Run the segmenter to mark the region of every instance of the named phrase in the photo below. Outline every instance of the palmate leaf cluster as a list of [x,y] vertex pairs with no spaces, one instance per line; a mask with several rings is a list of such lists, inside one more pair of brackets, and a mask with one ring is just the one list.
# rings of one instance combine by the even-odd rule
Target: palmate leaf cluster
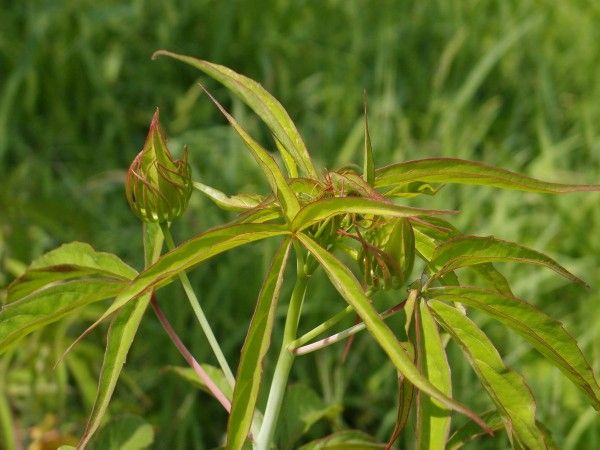
[[[296,128],[281,104],[257,83],[225,67],[161,50],[156,56],[169,56],[193,66],[221,83],[248,105],[270,129],[282,164],[252,138],[220,104],[210,96],[239,135],[262,170],[272,192],[265,194],[229,196],[196,180],[193,186],[214,201],[218,207],[240,213],[232,222],[200,233],[160,257],[163,239],[156,224],[145,226],[146,269],[139,273],[113,255],[101,253],[82,243],[67,244],[38,259],[9,287],[7,301],[0,314],[0,351],[8,350],[30,332],[74,313],[91,303],[114,298],[112,303],[90,328],[109,318],[111,322],[96,401],[80,445],[84,447],[101,424],[128,352],[152,293],[185,272],[228,250],[268,238],[281,240],[263,282],[242,350],[231,400],[226,449],[240,449],[247,443],[260,389],[265,389],[261,370],[271,343],[275,312],[291,254],[296,258],[298,280],[322,269],[348,306],[346,312],[355,313],[398,371],[400,398],[397,423],[389,446],[401,432],[413,432],[404,428],[412,410],[416,409],[416,440],[418,449],[458,448],[473,435],[504,429],[515,448],[542,449],[554,446],[546,428],[536,421],[536,404],[524,379],[505,364],[491,341],[468,316],[471,309],[479,310],[514,331],[540,352],[579,388],[596,410],[600,410],[600,389],[589,364],[573,339],[560,323],[512,293],[509,283],[493,264],[504,262],[542,265],[571,281],[585,283],[548,256],[515,243],[489,237],[464,236],[444,218],[457,212],[406,206],[406,198],[435,194],[443,184],[457,183],[541,193],[563,193],[600,190],[596,185],[573,185],[544,182],[476,162],[445,158],[436,158],[404,162],[376,169],[365,116],[364,167],[322,172],[316,169]],[[471,410],[452,396],[452,382],[446,353],[447,335],[459,345],[495,406],[495,410],[481,414]],[[385,289],[396,289],[404,299],[393,311],[404,315],[404,329],[392,331],[371,295]],[[381,444],[357,431],[348,430],[302,448],[381,448]],[[460,270],[474,271],[484,283],[480,286],[462,285],[458,276]],[[466,415],[474,422],[456,431],[452,426],[452,411]],[[294,354],[307,342],[293,335],[286,350]],[[323,318],[325,332],[338,322],[335,318]],[[423,270],[416,275],[413,266]]]

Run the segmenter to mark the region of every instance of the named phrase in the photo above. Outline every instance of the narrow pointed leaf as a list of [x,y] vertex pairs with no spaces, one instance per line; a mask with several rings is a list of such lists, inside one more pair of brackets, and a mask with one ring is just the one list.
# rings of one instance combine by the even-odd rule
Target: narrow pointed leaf
[[153,59],[159,56],[167,56],[188,64],[200,70],[225,86],[243,101],[262,119],[282,145],[292,156],[305,175],[315,178],[319,178],[313,165],[305,145],[297,129],[288,114],[280,103],[257,82],[235,72],[227,67],[188,56],[182,55],[163,50],[154,53]]
[[[105,414],[136,333],[144,313],[151,299],[151,293],[147,293],[139,298],[135,303],[129,304],[117,313],[112,320],[107,337],[107,342],[97,390],[96,398],[83,435],[78,445],[78,449],[83,449],[99,427]],[[157,260],[162,250],[163,236],[158,225],[154,223],[146,223],[143,229],[143,236],[145,265],[148,266]]]
[[85,448],[89,440],[98,428],[107,409],[118,379],[126,360],[130,348],[144,313],[150,300],[151,294],[145,294],[134,303],[127,305],[115,316],[110,326],[107,338],[107,345],[101,370],[96,399],[83,435],[77,449]]
[[291,228],[295,231],[303,230],[314,224],[337,215],[344,214],[367,214],[394,217],[412,217],[421,215],[444,214],[454,214],[456,211],[444,210],[435,210],[423,209],[397,205],[390,203],[358,197],[343,197],[339,198],[331,198],[315,201],[303,207],[293,219]]
[[283,162],[287,170],[289,178],[295,178],[299,176],[297,166],[295,161],[293,157],[286,149],[277,138],[274,138],[275,143],[277,148],[280,153]]
[[427,298],[461,303],[481,310],[514,330],[551,361],[577,386],[585,393],[595,409],[600,410],[600,388],[594,376],[592,369],[579,348],[576,341],[564,328],[562,324],[519,298],[503,295],[494,290],[471,287],[442,287],[428,289],[424,294]]
[[440,276],[447,272],[463,267],[493,262],[515,262],[540,265],[544,266],[572,281],[585,285],[584,281],[571,273],[551,258],[541,253],[523,246],[512,242],[500,240],[493,237],[459,236],[448,241],[437,247],[432,258],[431,265],[439,269],[436,276]]
[[227,450],[240,450],[243,446],[251,426],[262,377],[263,362],[270,344],[275,314],[290,248],[291,240],[288,239],[282,244],[272,260],[270,268],[263,283],[245,341],[242,348],[233,395],[232,405],[227,428]]
[[371,141],[369,132],[368,119],[368,113],[367,96],[365,91],[364,98],[364,116],[365,138],[364,143],[363,166],[363,178],[368,184],[372,186],[375,180],[375,171],[373,153]]
[[314,240],[299,232],[297,237],[316,259],[324,269],[333,285],[347,302],[351,305],[363,321],[371,334],[388,356],[395,366],[414,386],[437,400],[446,407],[460,412],[478,423],[485,428],[483,421],[472,411],[447,396],[434,386],[419,371],[394,334],[375,310],[352,272],[333,255],[321,247]]
[[121,281],[102,279],[83,279],[70,281],[38,290],[19,300],[8,304],[0,310],[0,354],[6,350],[19,339],[32,332],[56,321],[91,303],[116,296],[126,285]]
[[133,280],[117,297],[113,303],[94,324],[89,327],[82,335],[86,334],[119,309],[142,294],[151,290],[167,284],[176,277],[180,272],[185,271],[217,255],[233,248],[263,239],[289,233],[284,225],[268,224],[233,224],[208,230],[181,244],[173,250],[165,254]]
[[489,186],[498,188],[543,193],[562,193],[586,191],[600,191],[600,185],[577,185],[546,182],[492,166],[477,162],[451,158],[428,158],[430,159],[415,160],[386,166],[377,170],[375,186],[380,187],[400,185],[418,181],[423,182],[454,183]]
[[[445,350],[436,325],[425,303],[421,302],[419,306],[420,326],[422,337],[421,360],[423,375],[438,389],[448,397],[452,397],[452,387],[450,369]],[[417,419],[419,433],[417,437],[417,450],[444,450],[450,432],[451,416],[450,410],[431,397],[420,395]]]
[[43,255],[31,263],[26,272],[11,283],[7,290],[7,302],[13,302],[50,283],[82,277],[99,276],[115,278],[125,280],[132,279],[137,275],[137,271],[126,264],[115,255],[94,250],[90,245],[79,242],[72,242],[63,245]]
[[279,199],[286,216],[291,219],[297,212],[300,207],[298,201],[290,187],[280,168],[277,163],[269,153],[244,130],[237,122],[210,93],[203,88],[205,92],[215,104],[223,114],[242,139],[263,171],[268,180],[273,192]]
[[523,378],[517,373],[507,368],[504,364],[498,352],[486,335],[470,320],[455,308],[438,301],[432,301],[428,304],[436,319],[457,342],[487,391],[506,421],[507,432],[513,434],[523,447],[531,450],[547,448],[541,431],[537,427],[535,417],[536,405],[533,397]]
[[229,211],[245,211],[256,207],[264,200],[260,195],[252,194],[229,196],[222,192],[210,186],[194,181],[193,183],[193,187],[200,191],[213,201],[219,208]]

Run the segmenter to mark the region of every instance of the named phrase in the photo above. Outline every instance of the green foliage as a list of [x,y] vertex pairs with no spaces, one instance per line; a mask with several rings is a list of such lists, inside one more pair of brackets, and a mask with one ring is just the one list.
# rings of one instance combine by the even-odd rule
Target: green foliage
[[[379,253],[373,249],[386,240],[379,231],[394,223],[393,214],[382,214],[382,210],[345,210],[343,203],[350,199],[354,204],[366,200],[384,203],[374,193],[396,203],[386,203],[394,208],[423,207],[436,211],[440,204],[465,210],[464,216],[455,218],[470,234],[477,231],[488,234],[492,232],[515,240],[531,242],[537,248],[547,248],[555,254],[564,253],[556,258],[564,262],[569,271],[558,266],[554,260],[515,244],[510,251],[494,245],[501,240],[466,236],[437,217],[404,215],[414,233],[416,259],[415,268],[405,284],[394,286],[384,282],[373,286],[376,293],[365,291],[374,311],[383,311],[389,297],[402,297],[409,283],[417,281],[411,286],[419,295],[418,303],[421,305],[396,315],[396,320],[406,325],[411,320],[410,314],[424,309],[426,302],[433,312],[437,306],[441,310],[457,300],[468,307],[467,313],[475,322],[457,316],[463,313],[460,305],[453,311],[454,329],[447,331],[456,340],[462,328],[481,327],[490,337],[472,344],[465,353],[470,364],[470,355],[482,351],[478,346],[483,346],[489,367],[480,365],[477,374],[486,389],[505,385],[514,380],[512,387],[524,392],[521,378],[509,368],[503,371],[505,364],[500,358],[501,352],[508,366],[518,366],[527,373],[537,398],[544,398],[544,404],[538,408],[538,418],[551,418],[552,429],[555,434],[571,428],[575,431],[569,435],[569,446],[591,437],[591,445],[594,445],[594,420],[586,413],[575,427],[572,422],[584,410],[584,396],[564,395],[562,404],[569,404],[559,415],[547,403],[557,403],[561,392],[573,393],[546,368],[551,365],[538,364],[533,357],[524,357],[524,344],[489,326],[482,316],[473,313],[471,308],[480,308],[525,336],[524,341],[538,347],[588,395],[590,402],[597,402],[597,384],[589,365],[575,346],[574,340],[565,334],[563,327],[546,316],[543,319],[535,315],[540,312],[524,305],[513,310],[513,304],[524,304],[521,300],[515,301],[513,290],[524,298],[535,299],[541,307],[562,321],[577,334],[585,353],[594,354],[595,327],[585,325],[594,319],[593,308],[576,300],[584,295],[582,290],[566,287],[544,274],[531,276],[523,284],[508,265],[498,266],[516,282],[511,289],[505,277],[490,262],[516,260],[544,265],[577,282],[580,279],[570,273],[584,273],[588,279],[595,260],[582,258],[584,254],[593,254],[597,239],[588,231],[593,228],[596,202],[594,197],[582,197],[579,209],[572,206],[572,199],[540,200],[536,196],[506,197],[504,194],[495,193],[493,202],[478,194],[483,191],[440,189],[444,184],[463,183],[488,185],[536,192],[587,190],[594,188],[546,183],[467,161],[446,160],[432,167],[430,159],[389,166],[373,173],[378,175],[375,180],[369,176],[369,155],[373,156],[371,141],[365,136],[363,172],[325,172],[320,180],[299,179],[295,169],[299,165],[298,149],[305,147],[301,140],[294,154],[294,146],[277,139],[275,143],[288,175],[279,176],[265,170],[269,184],[276,187],[268,194],[226,195],[208,185],[218,183],[225,192],[233,189],[233,179],[243,190],[258,188],[254,178],[260,171],[247,170],[246,161],[234,151],[220,146],[218,152],[211,148],[224,141],[222,126],[205,132],[194,120],[204,120],[210,114],[206,102],[199,106],[191,124],[186,113],[200,90],[191,88],[185,101],[181,101],[176,117],[168,128],[180,131],[190,128],[189,134],[180,138],[201,141],[209,151],[192,147],[203,176],[201,191],[221,203],[220,205],[248,211],[235,219],[236,225],[248,223],[252,226],[257,224],[276,225],[281,232],[272,235],[290,235],[299,230],[348,268],[353,278],[363,280],[360,276],[364,270],[358,257],[366,248],[371,249],[369,264],[374,268],[371,280],[385,280],[392,273],[391,259],[386,258],[387,252]],[[591,10],[582,15],[583,8],[576,1],[557,12],[531,17],[531,3],[474,6],[473,11],[433,6],[433,1],[418,7],[395,7],[381,10],[391,13],[377,32],[380,52],[375,64],[365,64],[362,56],[356,56],[355,66],[365,67],[364,73],[374,73],[373,77],[364,77],[367,83],[375,82],[373,142],[378,160],[383,161],[393,153],[393,160],[415,157],[430,150],[498,162],[513,169],[526,170],[529,173],[559,179],[573,179],[572,174],[589,163],[590,170],[594,166],[593,145],[598,110],[593,89],[587,89],[594,84],[586,83],[586,74],[594,71],[578,70],[575,74],[564,67],[580,67],[578,64],[565,64],[555,53],[557,48],[569,48],[569,57],[574,61],[585,61],[591,47],[572,42],[572,34],[564,30],[576,30],[584,42],[593,42],[595,34],[588,31],[594,28],[581,26],[595,17]],[[353,90],[359,91],[341,54],[362,55],[360,49],[370,46],[369,42],[360,38],[360,30],[378,29],[373,24],[375,13],[353,14],[359,7],[343,6],[336,2],[326,5],[316,14],[308,8],[306,11],[293,10],[293,6],[266,9],[259,14],[248,8],[248,17],[235,26],[222,27],[221,35],[227,35],[227,30],[238,29],[244,35],[244,29],[252,29],[259,37],[246,35],[247,39],[239,39],[238,52],[246,52],[248,60],[256,61],[250,69],[242,65],[242,71],[266,80],[269,88],[286,98],[293,116],[300,118],[298,128],[301,128],[315,155],[332,162],[336,155],[326,153],[329,148],[340,149],[340,162],[347,163],[360,150],[361,129],[369,130],[361,117],[352,128],[361,101],[352,103]],[[220,318],[215,314],[215,325],[223,345],[232,356],[241,342],[249,320],[248,306],[241,296],[231,295],[242,290],[231,279],[236,280],[236,269],[252,267],[254,273],[265,267],[264,259],[248,248],[247,256],[209,256],[216,265],[203,268],[196,273],[205,285],[207,305],[217,305]],[[363,409],[370,411],[362,416],[354,412],[361,407],[356,392],[363,388],[363,376],[380,365],[385,366],[382,354],[365,349],[366,340],[355,342],[349,354],[365,358],[352,379],[351,366],[347,370],[354,390],[348,390],[350,401],[346,406],[352,413],[309,431],[307,440],[347,426],[363,427],[379,439],[363,437],[356,432],[342,432],[334,435],[331,447],[349,448],[354,437],[359,447],[369,448],[369,441],[374,447],[392,427],[391,419],[385,423],[379,419],[391,402],[362,401]],[[165,263],[160,263],[138,282],[129,283],[128,277],[120,279],[109,274],[92,273],[91,281],[99,286],[110,280],[116,290],[105,298],[128,292],[120,297],[120,302],[107,310],[119,315],[139,304],[141,292],[164,287],[180,274],[207,261],[198,255],[210,248],[209,241],[201,238],[176,256],[164,255]],[[97,309],[99,303],[80,295],[78,300],[66,297],[61,301],[57,292],[68,289],[71,284],[89,282],[78,277],[74,280],[55,279],[57,286],[36,285],[38,274],[32,269],[27,272],[33,282],[26,298],[32,296],[40,303],[31,303],[36,327],[64,317],[77,324],[82,320],[96,321],[103,313]],[[154,377],[150,383],[142,388],[161,398],[161,406],[144,406],[156,412],[165,405],[163,416],[169,419],[180,413],[177,417],[191,417],[180,421],[181,433],[171,431],[176,427],[163,425],[171,423],[163,419],[160,431],[164,436],[178,436],[178,446],[190,448],[181,442],[215,441],[222,429],[212,425],[212,431],[189,431],[198,429],[195,414],[183,415],[185,405],[191,404],[191,397],[160,382],[160,376],[144,373],[144,377]],[[347,39],[329,41],[329,35],[314,34],[318,46],[313,53],[296,44],[301,34],[293,23],[278,15],[290,13],[290,8],[298,15],[301,11],[303,24],[318,24],[320,17],[330,19],[338,17],[358,26],[357,38],[351,42],[351,51],[347,51]],[[312,326],[315,320],[323,321],[334,314],[339,304],[332,299],[333,290],[324,287],[324,277],[320,279],[316,268],[318,261],[308,255],[305,269],[316,276],[310,279],[314,287],[307,298],[302,324]],[[257,83],[246,81],[246,93],[237,92],[267,122],[267,128],[276,136],[278,131],[290,138],[290,129],[299,136],[287,113],[277,102],[276,114],[265,108],[265,102],[252,106],[252,92],[247,92],[248,87],[258,87]],[[452,391],[458,400],[478,397],[469,406],[476,411],[486,409],[480,402],[474,378],[467,372],[456,354],[450,354],[450,365],[454,368]],[[192,209],[180,226],[183,235],[193,228],[189,236],[228,216],[210,209],[198,198],[192,200]],[[289,227],[289,223],[283,223],[283,217],[292,223],[299,217],[285,204],[294,203],[309,209],[319,201],[329,202],[328,212],[303,228]],[[145,345],[155,350],[152,353],[154,364],[173,363],[154,341],[159,333],[151,334],[153,322],[145,319],[139,331],[144,340],[137,339],[140,349]],[[102,248],[117,246],[110,243],[115,230],[122,230],[122,224],[112,222],[104,209],[96,226],[102,232],[89,234],[93,239],[103,239]],[[4,259],[2,264],[17,276],[20,270],[19,262],[38,254],[56,241],[41,238],[34,248],[13,259]],[[525,419],[526,426],[513,428],[516,441],[539,442],[540,436],[548,433],[541,425],[531,426],[531,415]],[[273,31],[259,31],[257,26],[248,26],[257,17],[277,18],[289,37],[287,41],[278,39]],[[411,61],[411,54],[406,49],[426,38],[429,45],[419,53],[420,64],[403,65],[400,68],[394,58],[388,57],[392,48],[405,61]],[[90,40],[90,30],[94,30],[91,17],[85,16],[72,27],[82,27],[86,32],[77,34],[80,38],[82,53],[90,59],[95,53],[84,49],[90,42],[95,43],[96,36]],[[145,36],[162,31],[163,35],[179,34],[182,27],[173,26],[174,11],[163,15],[164,22],[153,21],[153,27]],[[15,91],[14,87],[26,82],[28,85],[45,87],[25,62],[20,73],[29,73],[29,77],[12,77],[3,92]],[[77,81],[68,86],[78,86],[79,71],[68,65],[77,60],[78,50],[72,58],[56,58],[59,67],[64,67],[64,78]],[[232,108],[240,125],[244,124],[244,136],[249,137],[245,129],[255,134],[258,130],[252,118],[246,117],[234,101]],[[153,105],[139,106],[137,114],[123,113],[123,117],[115,117],[114,123],[144,122],[142,111],[149,111]],[[136,231],[125,228],[119,239],[126,243],[117,253],[129,256],[127,259],[135,260],[130,243]],[[324,53],[318,53],[324,36],[332,49],[343,42],[343,51],[330,62]],[[453,238],[459,241],[472,239],[477,242],[472,248],[470,244],[435,261],[445,248],[451,248]],[[128,139],[116,147],[110,138],[95,139],[94,148],[116,148],[122,152],[131,145]],[[169,302],[170,312],[182,328],[186,324],[186,314],[178,302]],[[287,57],[280,59],[278,48],[286,48],[284,55],[312,54],[305,64],[291,64]],[[296,360],[295,374],[308,378],[317,376],[305,368],[312,366],[312,359],[307,362]],[[123,403],[135,404],[125,389],[115,397],[113,411],[123,408]],[[391,327],[402,348],[405,340],[414,339],[408,332],[406,336],[396,321]],[[472,428],[460,438],[460,431],[450,438],[449,447],[481,432]],[[398,28],[396,15],[390,12],[396,10],[411,20],[411,29]],[[431,17],[445,17],[448,29],[439,29],[433,34]],[[89,117],[107,116],[97,104],[86,102],[86,113],[91,109]],[[189,336],[202,360],[209,358],[201,343],[196,344],[198,337],[192,331]],[[16,192],[22,170],[7,178],[7,186]],[[44,133],[35,133],[36,144],[31,154],[38,149],[47,149],[54,143],[43,145]],[[49,310],[41,306],[64,305],[65,315],[52,316]],[[64,213],[64,226],[55,228],[78,231],[72,224],[75,219]],[[15,327],[18,333],[34,333],[31,340],[46,331]],[[28,198],[27,189],[34,189],[42,177],[25,177],[33,186],[24,190],[23,198]],[[209,417],[212,423],[209,402],[196,412],[200,416]],[[7,124],[7,101],[3,100],[0,126]],[[21,137],[10,153],[28,151]],[[484,296],[487,301],[479,297],[473,286],[481,284],[486,287]],[[227,159],[227,170],[214,170],[217,160]],[[224,67],[202,62],[214,71],[231,74]],[[64,114],[40,114],[45,120],[55,121]],[[54,239],[70,239],[71,231],[57,232]],[[505,314],[507,311],[525,317],[521,324]],[[122,379],[127,382],[127,375],[140,375],[131,364]],[[557,361],[556,354],[566,348],[567,361]],[[402,46],[394,39],[396,29],[402,29]],[[254,50],[263,39],[270,51]],[[491,429],[498,429],[498,414],[493,424],[482,414]],[[326,117],[335,117],[336,122],[322,122],[322,108]],[[14,236],[29,236],[27,229],[12,232]],[[144,13],[131,9],[129,14],[145,14],[155,8],[142,8]],[[217,17],[228,17],[220,5],[216,10]],[[334,395],[324,381],[322,388],[328,397]],[[51,79],[53,63],[45,65],[49,70],[43,72]],[[46,28],[29,25],[33,29],[44,35]],[[559,234],[556,230],[563,226],[573,232]],[[445,329],[443,320],[434,313],[434,320]],[[93,60],[86,63],[101,77]],[[501,350],[498,354],[490,347],[493,340]],[[101,13],[96,20],[114,22]],[[553,391],[545,392],[543,386],[554,383]],[[585,246],[581,237],[587,235],[591,249]],[[165,68],[165,75],[171,70],[165,61],[158,66]],[[268,243],[260,244],[267,252],[274,250]],[[298,254],[302,251],[297,239],[293,247]],[[409,436],[415,428],[405,427],[404,436]],[[264,383],[269,381],[269,364],[266,367]],[[206,46],[207,55],[221,62]],[[549,304],[548,300],[554,297],[565,300]],[[274,170],[277,157],[266,166]],[[160,290],[159,296],[171,294],[171,290]],[[376,410],[380,417],[364,407],[366,404]],[[256,404],[259,411],[264,403],[259,397]],[[377,229],[368,230],[370,223],[378,223]],[[60,203],[81,205],[78,202],[70,203],[71,197]],[[52,229],[52,223],[43,224],[44,230]],[[316,66],[319,75],[309,79]],[[152,87],[169,84],[168,82],[152,83]],[[575,429],[587,430],[587,434],[577,434]],[[447,336],[441,335],[441,343],[445,346]],[[483,17],[498,17],[497,23]],[[78,218],[88,214],[83,207]],[[96,83],[93,90],[96,94],[101,84]],[[401,386],[413,386],[404,379]],[[506,411],[500,429],[506,425]],[[143,399],[137,396],[137,404],[142,405]],[[408,91],[399,93],[397,85]],[[282,186],[286,191],[286,198],[280,192]],[[387,155],[379,149],[391,149]],[[429,400],[421,393],[421,402]],[[260,90],[259,100],[267,91]],[[107,152],[98,150],[104,159]],[[229,278],[222,273],[226,266]],[[381,398],[390,397],[389,393],[381,394]],[[19,339],[23,335],[15,333],[14,338]],[[135,359],[135,348],[129,356]],[[18,112],[11,121],[18,121]],[[376,430],[375,423],[384,423]],[[87,238],[74,234],[78,240]],[[0,145],[1,154],[7,147]],[[132,62],[126,66],[141,66]],[[155,372],[156,366],[145,372]],[[323,85],[335,86],[324,90]],[[446,285],[445,296],[440,293]],[[234,73],[241,80],[249,80]],[[436,198],[422,196],[436,194]],[[499,411],[503,407],[494,402]],[[459,421],[452,417],[452,425]],[[199,42],[187,36],[188,41]],[[410,168],[408,176],[403,169]],[[192,82],[192,78],[186,78],[185,82]],[[76,254],[71,262],[75,266]],[[282,286],[285,294],[287,282]],[[340,389],[336,381],[334,390]],[[258,364],[250,369],[257,371]],[[277,77],[270,77],[269,74],[276,73]],[[256,359],[257,354],[247,355]],[[586,320],[574,320],[578,316]],[[390,292],[379,291],[392,288]],[[159,385],[162,389],[151,389]]]

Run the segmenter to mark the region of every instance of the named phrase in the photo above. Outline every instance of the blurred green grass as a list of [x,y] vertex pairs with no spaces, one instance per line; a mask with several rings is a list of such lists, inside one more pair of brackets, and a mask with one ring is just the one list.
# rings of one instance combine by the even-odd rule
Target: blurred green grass
[[[122,175],[141,145],[153,110],[158,106],[174,152],[189,144],[195,177],[229,193],[266,189],[245,150],[195,84],[199,73],[170,60],[149,61],[152,52],[162,47],[224,64],[257,80],[282,101],[299,127],[310,150],[322,168],[358,161],[362,136],[362,92],[369,93],[371,133],[377,164],[437,155],[475,159],[550,180],[600,183],[600,5],[592,0],[426,1],[306,0],[156,1],[26,0],[2,5],[0,45],[0,284],[8,283],[33,258],[65,241],[83,240],[141,267],[140,226],[124,201]],[[514,291],[563,321],[580,342],[596,371],[600,371],[600,195],[587,194],[553,197],[465,187],[443,189],[432,205],[464,210],[454,223],[466,231],[516,240],[551,254],[593,285],[589,291],[570,286],[545,271],[501,267],[516,283]],[[226,417],[208,397],[194,392],[160,367],[181,362],[149,314],[142,327],[111,410],[143,414],[157,427],[157,448],[203,449],[216,446]],[[22,430],[40,424],[46,414],[57,415],[61,429],[77,435],[83,426],[101,359],[102,333],[90,337],[68,369],[52,370],[52,352],[74,337],[84,324],[76,322],[35,335],[2,367],[8,399]],[[345,421],[385,438],[392,428],[394,375],[369,339],[361,336],[346,367],[338,368],[336,353],[300,359],[294,374],[325,395],[336,399],[336,389],[347,391]],[[513,335],[507,335],[492,322],[484,325],[511,365],[524,373],[538,401],[538,416],[549,426],[557,442],[566,449],[600,448],[600,421],[568,382]],[[254,246],[250,251],[227,254],[192,275],[227,353],[236,359],[258,287],[257,278],[267,261],[265,247]],[[160,292],[166,311],[200,359],[211,359],[176,286]],[[195,193],[190,211],[174,228],[180,239],[229,217]],[[486,405],[472,373],[453,348],[454,378],[458,397],[480,408]],[[343,305],[330,288],[318,280],[305,311],[307,326]],[[265,144],[270,142],[260,123],[221,88],[206,80],[211,89]],[[501,439],[471,448],[506,448]]]

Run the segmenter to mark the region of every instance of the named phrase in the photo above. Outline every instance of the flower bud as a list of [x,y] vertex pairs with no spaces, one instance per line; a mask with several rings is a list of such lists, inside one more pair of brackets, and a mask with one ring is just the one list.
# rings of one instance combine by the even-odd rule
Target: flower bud
[[186,208],[191,195],[192,189],[191,173],[187,158],[187,149],[185,149],[182,159],[174,160],[167,147],[165,138],[160,128],[159,121],[159,113],[158,108],[152,119],[145,143],[142,149],[133,161],[128,171],[126,183],[126,193],[129,204],[135,214],[142,220],[146,222],[169,222],[181,215]]

